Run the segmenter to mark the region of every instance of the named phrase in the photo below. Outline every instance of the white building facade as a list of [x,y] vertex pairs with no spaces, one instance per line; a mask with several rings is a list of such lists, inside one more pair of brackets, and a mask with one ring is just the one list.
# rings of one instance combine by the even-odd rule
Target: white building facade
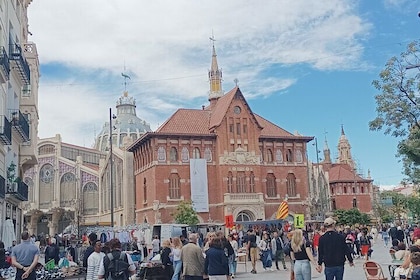
[[28,26],[27,9],[32,0],[1,0],[0,5],[0,222],[2,226],[0,233],[2,240],[7,239],[3,235],[4,220],[12,220],[15,234],[18,238],[23,228],[23,220],[22,203],[28,199],[28,185],[23,179],[23,174],[37,163],[36,151],[38,124],[38,98],[39,64],[36,45],[28,40]]

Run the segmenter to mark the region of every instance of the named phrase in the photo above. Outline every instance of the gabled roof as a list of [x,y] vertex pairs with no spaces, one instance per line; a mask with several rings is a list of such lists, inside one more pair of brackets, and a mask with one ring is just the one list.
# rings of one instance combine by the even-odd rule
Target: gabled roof
[[329,181],[330,183],[339,182],[369,182],[373,181],[369,179],[364,179],[354,172],[348,164],[342,163],[344,164],[333,164],[333,165],[329,171]]
[[243,100],[244,102],[259,128],[262,128],[260,122],[259,124],[256,118],[255,119],[255,115],[252,111],[239,88],[237,86],[216,101],[218,102],[211,108],[210,108],[212,112],[209,127],[210,129],[219,126],[223,120],[226,114],[228,109],[231,104],[233,99],[234,99],[235,95],[239,95]]
[[[298,138],[303,136],[297,136],[285,130],[271,122],[256,114],[254,114],[258,122],[263,128],[261,132],[260,137],[277,137],[294,138]],[[310,140],[312,140],[312,137],[310,137]],[[307,138],[309,137],[305,137],[303,138]]]
[[157,129],[156,133],[160,134],[161,133],[194,134],[209,134],[209,121],[211,112],[209,110],[187,109],[179,109],[169,118]]

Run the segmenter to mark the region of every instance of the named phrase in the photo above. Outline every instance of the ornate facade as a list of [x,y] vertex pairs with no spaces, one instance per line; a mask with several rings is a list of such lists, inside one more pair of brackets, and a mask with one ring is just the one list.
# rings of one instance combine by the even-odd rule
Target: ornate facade
[[11,241],[4,233],[5,220],[11,220],[16,237],[14,239],[19,238],[23,225],[22,202],[28,200],[28,186],[23,180],[23,174],[37,163],[36,151],[38,124],[38,98],[39,64],[36,46],[33,42],[28,41],[28,25],[27,10],[32,0],[1,0],[0,5],[0,232],[1,240],[5,242],[5,246],[11,246]]
[[[111,212],[110,199],[111,188],[110,175],[109,122],[107,122],[95,142],[96,149],[85,148],[62,142],[60,135],[50,138],[40,139],[38,145],[38,164],[25,172],[24,180],[30,186],[29,201],[25,206],[25,219],[26,227],[32,232],[38,234],[50,234],[60,233],[68,226],[72,224],[74,231],[85,225],[110,225],[110,216]],[[112,124],[113,167],[114,225],[121,226],[134,223],[135,219],[134,196],[133,158],[132,153],[126,151],[126,147],[146,131],[150,131],[150,126],[136,116],[135,105],[135,100],[125,92],[117,101],[117,112]]]
[[208,211],[200,212],[199,217],[202,222],[212,221],[223,222],[226,215],[232,215],[236,221],[249,221],[274,218],[278,207],[282,200],[288,197],[290,213],[302,213],[308,215],[308,162],[306,156],[306,144],[313,138],[290,133],[253,112],[238,86],[225,94],[222,90],[222,72],[218,67],[216,53],[213,45],[211,68],[209,72],[210,89],[208,106],[201,109],[179,109],[154,132],[145,134],[128,148],[134,153],[134,167],[136,187],[136,223],[147,222],[151,223],[172,222],[174,213],[180,201],[192,199],[193,186],[192,179],[194,171],[192,166],[195,159],[204,159],[206,164],[205,173],[208,178],[204,189],[209,190],[202,196],[208,196]]

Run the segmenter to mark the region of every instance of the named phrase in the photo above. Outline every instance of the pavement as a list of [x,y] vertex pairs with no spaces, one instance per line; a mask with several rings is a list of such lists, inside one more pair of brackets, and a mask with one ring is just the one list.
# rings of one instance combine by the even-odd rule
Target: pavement
[[[282,279],[286,280],[290,279],[290,261],[285,261],[288,269],[286,272],[284,269],[276,270],[275,265],[273,260],[273,267],[275,271],[263,271],[261,260],[257,262],[257,274],[251,274],[250,272],[252,268],[251,264],[248,260],[245,264],[237,264],[237,273],[235,279],[241,279],[241,280],[262,278],[265,280],[275,280]],[[370,260],[374,261],[380,264],[385,276],[391,279],[388,270],[388,264],[391,260],[391,256],[389,254],[390,243],[386,248],[379,236],[372,248],[373,250]],[[350,267],[348,263],[345,264],[344,280],[364,280],[366,277],[363,267],[364,259],[354,259],[354,267]],[[312,279],[325,279],[323,272],[319,273],[312,266]],[[282,267],[281,262],[278,266]]]

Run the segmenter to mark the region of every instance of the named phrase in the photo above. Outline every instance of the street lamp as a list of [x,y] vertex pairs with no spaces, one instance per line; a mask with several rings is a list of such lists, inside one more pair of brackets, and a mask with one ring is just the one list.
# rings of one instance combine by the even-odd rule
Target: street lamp
[[112,146],[113,148],[112,139],[112,133],[113,129],[112,120],[117,118],[116,117],[116,116],[112,114],[112,108],[109,108],[109,131],[110,159],[109,157],[110,163],[110,198],[111,218],[111,228],[113,233],[112,234],[114,235],[113,229],[114,225],[114,203],[113,176],[113,155]]

